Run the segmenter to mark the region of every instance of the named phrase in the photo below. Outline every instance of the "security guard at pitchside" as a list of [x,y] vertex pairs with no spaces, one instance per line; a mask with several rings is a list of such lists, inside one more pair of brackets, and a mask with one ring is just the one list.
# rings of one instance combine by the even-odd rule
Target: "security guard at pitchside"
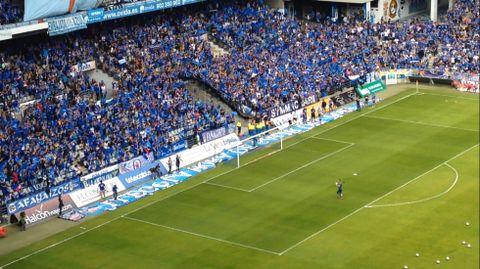
[[255,127],[257,135],[258,133],[259,135],[262,131],[262,127],[263,123],[261,120],[257,122]]
[[241,132],[242,124],[239,120],[236,125],[237,129],[238,136],[241,136]]
[[248,126],[249,136],[253,136],[255,132],[255,127],[253,119],[251,122],[249,122]]

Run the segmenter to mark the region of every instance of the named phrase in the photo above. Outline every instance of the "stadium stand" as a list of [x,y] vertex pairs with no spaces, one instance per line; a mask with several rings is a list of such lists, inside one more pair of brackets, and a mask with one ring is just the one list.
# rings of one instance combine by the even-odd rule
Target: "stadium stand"
[[14,23],[22,21],[23,13],[23,7],[19,5],[12,0],[0,0],[0,25]]
[[[233,115],[212,104],[195,101],[186,88],[185,78],[194,78],[208,84],[239,112],[246,116],[261,115],[270,108],[295,99],[301,100],[311,95],[326,95],[365,81],[367,74],[376,70],[393,68],[432,69],[443,74],[451,72],[478,72],[479,8],[473,0],[459,0],[440,24],[416,19],[400,22],[383,22],[375,25],[351,17],[335,22],[328,20],[315,23],[296,20],[268,8],[258,1],[243,1],[239,4],[226,4],[215,12],[170,12],[95,26],[93,31],[86,31],[19,46],[8,46],[0,52],[0,125],[0,189],[8,202],[39,190],[38,185],[47,188],[78,176],[83,170],[87,173],[151,152],[158,158],[162,157],[162,148],[170,147],[178,141],[189,138],[203,131],[228,125],[233,122]],[[81,72],[74,72],[72,67],[95,59],[98,67],[115,78],[113,98],[108,100],[104,90],[105,83],[93,80]],[[214,58],[204,35],[210,35],[221,42],[230,53]],[[1,1],[1,8],[9,9],[8,1]],[[446,47],[437,47],[436,40],[442,40]]]

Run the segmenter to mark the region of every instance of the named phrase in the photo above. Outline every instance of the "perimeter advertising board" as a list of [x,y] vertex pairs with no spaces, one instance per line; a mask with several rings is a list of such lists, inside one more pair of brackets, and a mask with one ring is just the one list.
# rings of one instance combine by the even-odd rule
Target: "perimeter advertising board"
[[[77,207],[82,207],[97,201],[101,199],[99,189],[97,185],[93,185],[73,192],[69,194],[71,198]],[[121,182],[118,177],[115,177],[102,182],[106,185],[106,197],[113,195],[112,188],[115,184],[117,187],[119,192],[126,190],[124,186]]]
[[358,87],[356,90],[359,96],[363,98],[363,97],[371,95],[376,93],[382,91],[386,90],[386,86],[383,84],[381,80],[377,80],[370,83],[368,83]]
[[[49,200],[43,202],[35,206],[24,211],[26,216],[26,224],[29,225],[38,223],[46,220],[51,217],[56,217],[59,213],[59,209],[58,196]],[[73,202],[69,195],[62,196],[62,200],[64,204],[62,211],[65,212],[70,210],[74,208]],[[20,218],[20,212],[16,214],[17,218]]]

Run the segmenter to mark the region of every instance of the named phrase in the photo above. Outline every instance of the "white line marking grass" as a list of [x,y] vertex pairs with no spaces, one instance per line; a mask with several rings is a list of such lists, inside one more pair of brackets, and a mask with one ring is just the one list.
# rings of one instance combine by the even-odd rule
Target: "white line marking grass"
[[[479,101],[479,99],[465,97],[461,96],[451,95],[442,94],[432,93],[423,92],[419,92],[421,96],[422,95],[425,95],[440,96],[452,98],[467,100]],[[425,88],[424,90],[426,90]]]
[[164,225],[139,219],[126,216],[123,216],[122,218],[155,226],[175,231],[185,233],[191,235],[208,239],[232,245],[237,246],[244,248],[252,249],[258,251],[276,255],[280,255],[280,253],[265,249],[252,246],[239,243],[227,240],[214,237],[189,231]]
[[347,149],[353,146],[355,144],[349,144],[348,146],[341,148],[340,149],[323,156],[307,163],[293,170],[273,179],[266,182],[260,185],[249,190],[248,192],[252,192],[257,190],[289,175],[305,168],[322,160],[334,155]]
[[325,138],[315,136],[313,137],[309,137],[309,139],[315,139],[320,140],[331,141],[335,142],[340,143],[351,145],[354,145],[354,143],[350,142],[342,141],[333,139]]
[[249,192],[249,190],[244,189],[230,186],[226,185],[220,184],[210,182],[206,182],[203,184],[209,185],[216,186],[218,187],[230,189],[244,192]]
[[293,245],[280,253],[281,256],[299,245],[321,233],[326,230],[348,218],[365,208],[368,208],[375,203],[383,198],[400,189],[404,187],[426,174],[436,169],[442,165],[458,157],[474,148],[480,144],[475,144],[477,145],[472,146],[447,160],[443,162],[429,170],[416,177],[396,188],[390,191],[368,203],[336,221],[329,225],[314,233],[302,240]]
[[451,185],[448,189],[438,194],[425,198],[406,202],[392,203],[388,204],[384,204],[372,205],[366,207],[369,208],[390,207],[409,205],[425,202],[438,198],[446,194],[452,190],[455,186],[457,183],[459,178],[459,174],[457,170],[452,166],[446,162],[442,164],[447,166],[454,171],[455,175],[455,179]]
[[[93,231],[106,225],[123,217],[119,216],[105,222],[95,226],[78,234],[68,237],[55,243],[42,248],[35,251],[31,253],[16,259],[10,262],[0,266],[0,268],[4,268],[37,254],[45,251],[63,243],[71,240],[89,232]],[[363,116],[374,112],[382,109],[399,102],[403,100],[412,96],[417,95],[417,93],[411,93],[385,105],[379,106],[367,112],[335,125],[329,127],[319,132],[315,133],[308,137],[300,140],[284,148],[291,147],[306,140],[310,138],[321,134],[338,127],[342,126]],[[206,180],[192,185],[181,190],[153,201],[130,211],[122,216],[125,216],[131,214],[152,205],[177,195],[194,188],[204,183],[228,173],[232,171],[228,171],[212,177]],[[174,188],[175,186],[171,187]]]
[[420,122],[421,121],[413,121],[409,120],[392,118],[386,117],[375,116],[371,115],[368,115],[363,117],[369,118],[385,120],[392,121],[403,122],[408,123],[421,125],[433,127],[446,128],[455,129],[459,130],[475,132],[479,132],[479,130],[474,129],[464,128],[452,126],[436,124]]
[[[307,167],[317,162],[327,158],[336,154],[354,145],[354,143],[325,138],[315,137],[308,137],[308,139],[312,139],[328,141],[349,145],[340,149],[318,158],[305,164],[278,177],[272,179],[260,185],[249,190],[244,189],[222,184],[214,183],[208,181],[203,183],[214,186],[231,189],[244,192],[252,192],[274,182],[289,175]],[[264,156],[261,157],[254,160],[254,162],[264,158]],[[234,169],[229,171],[229,172],[237,170],[237,169]],[[240,169],[246,165],[237,168]],[[247,165],[253,162],[246,163]],[[276,151],[271,153],[276,153]]]

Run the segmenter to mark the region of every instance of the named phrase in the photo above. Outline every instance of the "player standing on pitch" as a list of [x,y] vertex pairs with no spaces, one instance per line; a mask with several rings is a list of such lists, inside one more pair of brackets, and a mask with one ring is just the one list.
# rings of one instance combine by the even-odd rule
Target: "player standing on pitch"
[[341,179],[338,179],[337,183],[336,181],[337,191],[337,198],[338,198],[342,199],[343,197],[343,183]]

